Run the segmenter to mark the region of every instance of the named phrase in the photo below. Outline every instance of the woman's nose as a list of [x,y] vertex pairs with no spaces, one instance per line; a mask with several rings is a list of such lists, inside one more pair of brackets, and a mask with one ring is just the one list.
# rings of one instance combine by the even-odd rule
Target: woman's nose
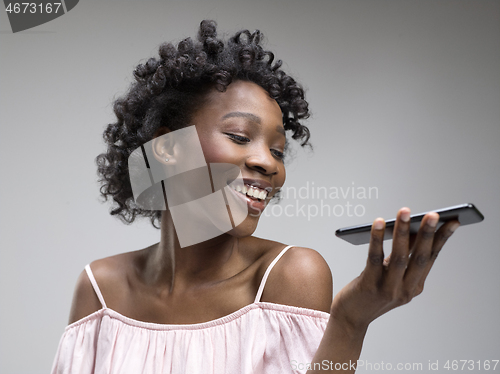
[[266,175],[270,175],[277,174],[279,169],[278,166],[278,160],[274,158],[269,149],[260,149],[252,154],[246,158],[246,164],[250,169],[255,170],[261,173]]

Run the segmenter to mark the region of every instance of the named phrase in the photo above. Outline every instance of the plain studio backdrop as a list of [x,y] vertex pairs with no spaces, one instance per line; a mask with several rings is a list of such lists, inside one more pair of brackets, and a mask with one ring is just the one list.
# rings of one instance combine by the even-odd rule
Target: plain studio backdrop
[[[270,207],[254,235],[316,249],[327,259],[335,279],[335,294],[364,269],[368,246],[353,246],[333,236],[336,228],[373,221],[376,217],[393,218],[399,208],[407,205],[416,213],[471,201],[484,213],[485,222],[460,228],[445,246],[428,278],[424,292],[407,305],[394,310],[371,323],[360,359],[375,372],[377,365],[422,364],[422,372],[430,372],[429,363],[438,363],[441,371],[448,360],[473,360],[483,368],[484,360],[500,360],[500,245],[500,3],[496,1],[278,1],[82,1],[70,12],[54,21],[12,35],[5,11],[0,17],[1,69],[1,142],[0,373],[48,373],[68,318],[75,281],[86,264],[99,258],[143,248],[159,241],[159,232],[145,220],[127,226],[108,214],[109,205],[100,204],[94,158],[105,149],[101,134],[107,124],[115,121],[110,102],[127,91],[135,65],[156,55],[161,42],[195,36],[201,19],[216,19],[220,31],[230,35],[241,28],[260,29],[266,36],[266,46],[285,62],[284,68],[304,85],[313,116],[308,120],[315,152],[296,149],[296,156],[287,163],[289,197]],[[318,188],[328,189],[329,195],[317,197]]]

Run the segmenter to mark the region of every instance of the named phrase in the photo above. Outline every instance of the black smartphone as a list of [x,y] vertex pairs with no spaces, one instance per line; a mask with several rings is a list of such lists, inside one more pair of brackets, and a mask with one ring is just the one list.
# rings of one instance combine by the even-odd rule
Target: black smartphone
[[[458,220],[462,226],[480,222],[485,219],[481,212],[472,204],[468,203],[437,210],[433,211],[439,214],[439,221],[436,230],[444,223],[451,220]],[[365,224],[338,229],[335,234],[336,236],[345,240],[352,244],[356,245],[367,244],[370,240],[372,223]],[[417,234],[422,219],[428,212],[412,215],[410,219],[410,234]],[[386,221],[384,240],[392,239],[394,226],[396,218]]]

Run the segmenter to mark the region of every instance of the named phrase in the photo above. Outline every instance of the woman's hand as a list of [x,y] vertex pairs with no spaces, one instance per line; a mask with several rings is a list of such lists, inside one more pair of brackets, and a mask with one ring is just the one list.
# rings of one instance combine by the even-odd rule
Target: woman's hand
[[415,237],[410,238],[410,209],[402,208],[398,213],[394,230],[392,252],[388,258],[384,260],[383,241],[385,226],[385,221],[381,218],[376,219],[372,227],[368,258],[366,266],[362,273],[339,292],[334,299],[331,308],[331,315],[346,328],[351,331],[366,331],[368,326],[373,320],[392,309],[407,303],[423,291],[425,280],[436,258],[446,241],[460,225],[457,220],[448,222],[435,232],[439,217],[437,213],[427,213],[421,223],[420,229]]

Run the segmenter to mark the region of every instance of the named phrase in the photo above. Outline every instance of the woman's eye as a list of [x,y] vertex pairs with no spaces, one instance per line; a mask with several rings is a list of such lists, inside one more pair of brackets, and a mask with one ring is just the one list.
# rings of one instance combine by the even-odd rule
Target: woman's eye
[[[243,136],[230,133],[225,133],[231,140],[238,144],[242,144],[249,143],[251,140],[248,138]],[[272,152],[273,156],[280,160],[284,160],[284,153],[275,149],[271,149],[271,154]]]
[[245,143],[251,142],[249,138],[234,134],[227,133],[226,135],[228,136],[234,141],[240,144]]
[[272,150],[273,155],[277,158],[281,160],[285,159],[284,158],[284,153],[277,150]]

